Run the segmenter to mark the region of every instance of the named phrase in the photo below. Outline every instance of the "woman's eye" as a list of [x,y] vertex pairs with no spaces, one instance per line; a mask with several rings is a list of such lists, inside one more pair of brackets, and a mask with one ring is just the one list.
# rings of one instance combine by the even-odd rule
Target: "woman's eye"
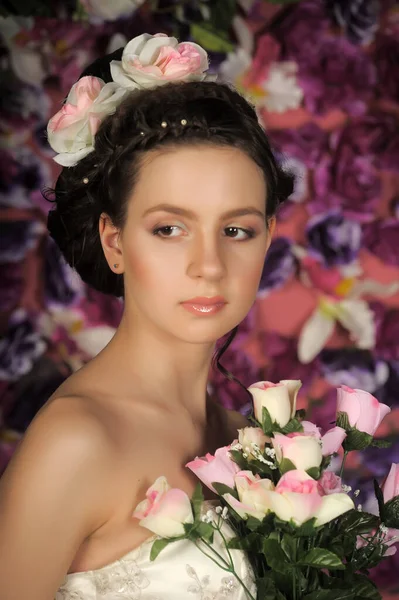
[[154,230],[153,231],[153,235],[166,238],[175,237],[177,236],[171,235],[171,234],[174,230],[178,230],[182,228],[175,226],[162,226],[164,227],[159,227]]
[[[224,230],[228,232],[227,237],[232,237],[233,239],[237,239],[238,241],[242,241],[253,238],[255,235],[255,231],[252,229],[247,229],[236,227],[229,227]],[[236,233],[243,234],[245,235],[240,237],[239,237]]]

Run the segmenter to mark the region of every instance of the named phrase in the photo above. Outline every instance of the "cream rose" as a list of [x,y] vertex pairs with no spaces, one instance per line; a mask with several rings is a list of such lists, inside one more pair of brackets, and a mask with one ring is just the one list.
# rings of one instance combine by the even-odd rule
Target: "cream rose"
[[253,384],[247,389],[253,396],[255,418],[262,424],[262,411],[263,407],[267,408],[272,420],[283,428],[295,414],[296,410],[296,400],[298,392],[302,384],[300,380],[282,380],[276,384],[266,381],[261,381]]
[[207,77],[205,72],[208,68],[208,57],[206,51],[200,46],[192,42],[185,42],[179,43],[177,39],[160,33],[155,35],[145,33],[129,41],[124,49],[121,61],[111,61],[110,66],[111,74],[114,81],[123,87],[128,89],[149,88],[175,81],[202,81]]

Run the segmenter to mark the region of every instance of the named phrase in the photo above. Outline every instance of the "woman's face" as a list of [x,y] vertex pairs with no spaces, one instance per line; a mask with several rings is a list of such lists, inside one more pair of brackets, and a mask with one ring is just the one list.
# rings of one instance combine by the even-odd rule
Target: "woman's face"
[[[125,308],[133,317],[174,337],[192,343],[214,342],[242,321],[254,303],[272,231],[266,227],[265,209],[266,188],[262,172],[253,161],[238,149],[204,146],[172,149],[147,155],[140,171],[139,178],[128,204],[127,220],[119,239],[125,288]],[[222,296],[226,302],[221,310],[205,313],[186,310],[182,303],[196,297],[211,297]]]

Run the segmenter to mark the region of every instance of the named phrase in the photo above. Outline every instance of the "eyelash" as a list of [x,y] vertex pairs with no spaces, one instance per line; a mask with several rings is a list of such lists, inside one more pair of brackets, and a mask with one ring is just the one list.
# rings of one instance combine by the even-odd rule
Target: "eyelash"
[[[244,232],[248,237],[247,238],[243,240],[238,240],[241,242],[246,241],[250,239],[253,239],[256,235],[256,231],[251,228],[249,229],[237,227],[229,227],[225,229],[232,229]],[[162,239],[166,239],[171,238],[172,240],[172,236],[165,236],[159,235],[161,231],[167,230],[171,230],[169,229],[176,228],[181,229],[180,227],[176,226],[172,226],[168,226],[158,227],[152,231],[153,235],[156,236],[160,237]],[[234,239],[236,238],[232,238],[230,239]]]

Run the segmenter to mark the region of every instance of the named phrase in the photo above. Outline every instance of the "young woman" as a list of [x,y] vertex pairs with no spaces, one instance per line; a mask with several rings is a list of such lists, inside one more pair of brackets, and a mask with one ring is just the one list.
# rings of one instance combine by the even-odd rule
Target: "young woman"
[[[0,597],[4,600],[78,600],[222,598],[245,599],[245,590],[187,540],[168,546],[153,563],[149,558],[149,534],[131,514],[157,476],[165,475],[171,485],[191,494],[196,483],[185,463],[230,442],[244,424],[241,416],[212,403],[207,395],[207,382],[217,340],[230,332],[230,341],[254,302],[274,226],[276,206],[292,192],[292,179],[278,167],[252,106],[231,87],[205,79],[204,51],[194,44],[179,44],[172,38],[144,35],[129,43],[123,51],[95,62],[72,89],[65,104],[49,124],[49,141],[59,153],[56,160],[65,166],[56,182],[54,210],[49,213],[48,228],[67,260],[88,284],[101,291],[124,297],[124,314],[114,338],[98,356],[64,382],[35,418],[2,479],[0,493]],[[234,551],[237,571],[250,583],[251,575],[244,554]]]

